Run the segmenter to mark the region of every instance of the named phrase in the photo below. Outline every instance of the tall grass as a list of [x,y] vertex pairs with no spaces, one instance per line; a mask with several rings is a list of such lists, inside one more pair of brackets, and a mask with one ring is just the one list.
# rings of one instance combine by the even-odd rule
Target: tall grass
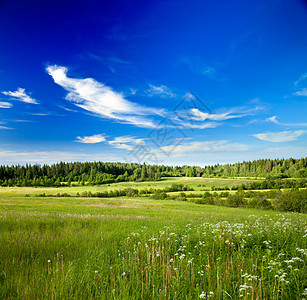
[[[240,215],[236,209],[204,207],[198,208],[212,213],[201,215],[189,215],[186,210],[178,211],[174,202],[170,202],[174,207],[159,217],[156,212],[148,215],[148,219],[126,218],[98,218],[94,216],[64,214],[52,216],[38,212],[1,212],[0,217],[0,299],[199,299],[204,298],[221,299],[302,299],[307,287],[306,274],[307,236],[306,215],[266,213],[246,210]],[[180,206],[189,208],[191,204],[180,202]],[[141,208],[140,215],[147,210],[156,208]],[[130,208],[126,208],[128,217]]]

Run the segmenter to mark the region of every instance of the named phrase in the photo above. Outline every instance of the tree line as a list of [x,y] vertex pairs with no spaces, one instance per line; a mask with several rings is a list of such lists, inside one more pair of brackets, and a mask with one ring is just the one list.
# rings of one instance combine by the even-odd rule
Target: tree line
[[307,157],[298,159],[263,159],[232,164],[215,165],[202,167],[198,166],[178,166],[150,165],[133,163],[87,162],[61,162],[50,165],[24,165],[0,166],[0,186],[56,186],[76,184],[81,185],[92,185],[119,182],[130,181],[159,180],[163,177],[179,177],[183,176],[194,177],[270,177],[274,179],[283,178],[307,178]]

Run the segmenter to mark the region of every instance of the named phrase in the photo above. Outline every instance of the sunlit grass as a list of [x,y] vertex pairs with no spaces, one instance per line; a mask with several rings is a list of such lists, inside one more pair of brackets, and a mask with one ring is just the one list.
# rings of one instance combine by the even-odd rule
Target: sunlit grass
[[[302,214],[290,213],[281,214],[277,212],[194,204],[190,202],[168,200],[164,201],[153,200],[146,198],[94,198],[22,197],[23,193],[0,194],[0,299],[182,299],[302,299],[306,288],[307,216]],[[26,193],[32,194],[30,188]]]
[[118,189],[122,189],[131,188],[140,190],[145,188],[162,189],[170,186],[175,183],[187,185],[195,190],[195,191],[210,190],[212,186],[219,187],[230,187],[244,183],[245,184],[255,181],[260,181],[257,179],[249,179],[225,178],[221,179],[217,178],[187,177],[170,177],[168,178],[164,178],[160,181],[129,182],[124,182],[92,186],[81,186],[59,187],[34,187],[36,188],[28,187],[0,187],[1,196],[9,196],[14,197],[20,195],[22,196],[26,194],[34,195],[42,193],[50,194],[67,193],[74,195],[79,192],[80,193],[85,191],[98,192],[108,191]]

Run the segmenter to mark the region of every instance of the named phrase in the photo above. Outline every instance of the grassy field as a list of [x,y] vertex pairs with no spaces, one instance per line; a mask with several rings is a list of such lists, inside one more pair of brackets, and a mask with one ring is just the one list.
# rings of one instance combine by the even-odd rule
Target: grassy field
[[176,182],[187,184],[197,191],[212,186],[231,186],[250,181],[235,179],[172,178],[158,182],[125,183],[88,187],[44,188],[0,188],[0,299],[206,299],[302,299],[307,296],[306,264],[307,254],[307,216],[302,214],[211,206],[181,201],[160,201],[147,198],[100,198],[50,197],[38,198],[34,196],[39,193],[54,194],[66,192],[72,194],[86,190],[93,192],[121,188],[162,188]]
[[261,179],[237,179],[239,178],[229,179],[225,178],[221,179],[217,178],[185,177],[172,177],[168,178],[164,178],[160,181],[142,182],[125,182],[92,186],[72,186],[68,188],[66,187],[39,187],[35,188],[23,187],[0,187],[0,191],[2,196],[14,197],[20,195],[24,196],[26,194],[35,195],[41,193],[52,194],[63,193],[76,194],[77,192],[82,193],[83,191],[100,192],[119,189],[131,188],[140,190],[145,188],[162,189],[171,186],[171,184],[175,183],[187,185],[197,191],[211,190],[212,186],[217,187],[224,187],[228,186],[230,188],[233,186],[242,184],[242,183],[246,184],[255,181],[261,181]]

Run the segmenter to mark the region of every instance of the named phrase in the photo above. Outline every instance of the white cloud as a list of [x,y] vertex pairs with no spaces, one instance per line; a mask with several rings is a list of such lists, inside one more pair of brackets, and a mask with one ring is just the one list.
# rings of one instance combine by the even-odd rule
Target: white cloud
[[307,96],[307,88],[303,88],[303,89],[294,93],[293,94],[293,95],[298,96]]
[[307,78],[307,73],[303,74],[302,74],[298,80],[293,84],[297,87],[298,87],[299,83],[305,79]]
[[[302,74],[298,80],[294,83],[295,87],[298,88],[303,86],[306,85],[307,73],[303,74]],[[301,88],[301,89],[293,93],[292,94],[292,95],[297,96],[307,96],[307,88]],[[302,85],[301,82],[304,81],[304,82]]]
[[294,141],[300,136],[307,132],[304,130],[298,130],[296,131],[289,131],[275,132],[271,132],[255,134],[253,136],[259,139],[264,141],[275,142],[285,142]]
[[0,159],[2,163],[9,164],[34,163],[54,163],[62,161],[70,162],[73,161],[87,161],[102,160],[102,156],[105,161],[117,161],[119,157],[115,157],[113,154],[105,153],[107,152],[101,153],[90,153],[58,151],[27,151],[1,150],[0,148]]
[[191,109],[192,118],[193,120],[202,121],[208,120],[217,121],[222,121],[235,118],[241,118],[248,115],[247,113],[237,114],[233,114],[234,111],[232,110],[226,111],[228,112],[214,114],[200,111],[200,110],[196,108],[192,108],[194,109]]
[[136,89],[130,88],[129,91],[130,89],[130,93],[128,94],[132,95],[136,95],[137,91]]
[[0,125],[0,129],[12,129],[12,128]]
[[271,122],[281,126],[287,126],[287,127],[291,126],[295,127],[302,126],[307,126],[307,123],[282,123],[279,121],[277,116],[274,116],[267,118],[264,120],[258,120],[260,119],[253,120],[247,123],[249,124],[258,123]]
[[144,145],[145,143],[143,139],[137,138],[130,136],[124,136],[120,137],[117,137],[113,140],[112,141],[108,141],[108,143],[114,147],[119,149],[132,150],[134,149],[136,145]]
[[97,135],[81,137],[80,136],[76,138],[77,140],[75,141],[82,143],[91,144],[100,143],[106,141],[106,138],[101,134],[97,134]]
[[190,123],[184,122],[182,123],[186,128],[195,129],[202,129],[215,128],[221,125],[222,123],[213,122],[209,122],[202,124],[193,124],[192,122]]
[[163,147],[161,147],[161,151],[168,152],[172,151],[172,156],[182,156],[190,154],[196,155],[194,154],[201,154],[211,152],[215,153],[216,152],[228,152],[247,151],[248,149],[247,145],[242,144],[238,143],[233,143],[226,141],[221,140],[223,141],[215,141],[195,142],[187,143],[176,146],[172,145]]
[[[195,128],[199,129],[214,128],[218,126],[218,122],[230,119],[239,118],[246,116],[255,114],[259,110],[264,108],[253,104],[254,107],[236,107],[225,110],[212,113],[202,111],[197,105],[193,108],[187,111],[181,111],[177,107],[175,112],[152,108],[142,106],[138,104],[127,100],[124,94],[113,90],[112,88],[91,78],[79,79],[75,78],[71,78],[67,76],[68,69],[66,67],[54,65],[46,68],[49,75],[51,75],[55,82],[67,91],[66,99],[75,105],[85,110],[104,118],[109,118],[122,123],[131,124],[139,127],[148,128],[159,128],[157,124],[148,117],[151,116],[159,116],[163,117],[167,116],[175,125],[181,128]],[[162,85],[158,86],[150,85],[150,89],[147,91],[148,95],[157,95],[161,97],[175,97],[176,95],[167,87]],[[205,120],[210,120],[215,122],[203,124]],[[196,98],[192,94],[189,98]]]
[[216,70],[213,68],[209,66],[204,66],[204,67],[201,73],[206,76],[212,79],[214,79],[216,76]]
[[7,102],[0,102],[0,108],[11,108],[12,106],[12,104]]
[[6,91],[2,92],[4,95],[13,97],[16,101],[17,100],[27,103],[34,104],[38,104],[37,100],[33,98],[26,94],[25,89],[21,88],[18,88],[17,91],[11,92],[13,91]]
[[102,134],[96,134],[98,135],[80,137],[80,136],[76,138],[76,142],[78,142],[88,144],[94,144],[104,142],[108,143],[110,145],[115,148],[128,150],[132,150],[134,149],[136,145],[143,145],[145,144],[144,139],[138,138],[131,136],[122,136],[116,137],[112,140],[107,140],[105,136]]
[[271,122],[276,124],[280,124],[279,123],[277,119],[277,116],[273,116],[268,118],[267,117],[266,121]]
[[[193,94],[187,93],[184,100],[191,101],[191,104],[187,104],[190,108],[193,104],[194,108],[183,109],[179,107],[175,112],[176,116],[174,120],[180,123],[183,127],[193,129],[198,129],[215,128],[223,123],[220,121],[225,121],[231,119],[235,119],[242,118],[248,116],[255,115],[259,111],[266,108],[258,104],[252,106],[241,106],[229,108],[224,108],[220,109],[213,113],[201,100],[196,98]],[[254,99],[253,102],[258,101],[258,99]],[[194,102],[195,98],[199,102]],[[208,121],[204,125],[203,121]],[[215,122],[208,122],[213,121]]]
[[123,94],[115,91],[111,88],[91,78],[80,79],[67,77],[67,73],[68,69],[65,67],[55,65],[53,66],[48,66],[46,70],[52,77],[56,83],[64,88],[68,92],[66,99],[70,101],[77,106],[83,109],[91,112],[101,117],[108,118],[121,122],[134,125],[140,127],[151,128],[155,127],[155,123],[143,116],[154,115],[162,115],[164,111],[156,109],[145,107],[132,102],[125,99]]
[[149,84],[150,88],[145,92],[150,96],[156,96],[165,97],[169,97],[171,98],[176,97],[176,94],[173,93],[171,89],[170,89],[166,86],[163,85],[159,86],[155,86],[151,84]]

